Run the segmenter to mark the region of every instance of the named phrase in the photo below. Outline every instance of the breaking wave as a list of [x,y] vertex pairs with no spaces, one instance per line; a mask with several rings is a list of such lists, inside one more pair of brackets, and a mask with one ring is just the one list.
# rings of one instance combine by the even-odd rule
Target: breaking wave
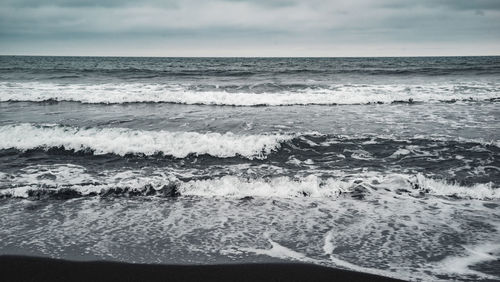
[[500,199],[500,189],[491,183],[462,186],[445,180],[430,178],[422,174],[412,175],[391,173],[383,174],[376,172],[368,172],[353,174],[346,174],[342,172],[333,172],[329,175],[320,176],[313,174],[301,177],[280,176],[260,177],[254,178],[241,175],[229,175],[218,177],[181,180],[167,170],[157,169],[153,171],[141,170],[115,171],[102,171],[97,175],[89,173],[83,166],[64,164],[27,167],[17,174],[0,174],[0,198],[18,198],[39,199],[48,198],[63,199],[87,196],[150,196],[169,197],[186,196],[209,197],[220,197],[250,200],[254,197],[269,198],[300,198],[304,197],[323,198],[335,198],[343,196],[360,199],[387,193],[420,197],[428,195],[464,199]]
[[[496,154],[500,145],[500,140],[469,139],[443,135],[416,135],[412,138],[401,138],[391,135],[376,135],[372,134],[355,136],[321,134],[317,132],[291,133],[247,134],[220,133],[210,132],[206,133],[158,130],[154,131],[124,128],[76,127],[53,124],[39,124],[24,123],[0,126],[0,150],[14,149],[22,152],[32,150],[43,150],[53,152],[61,150],[70,152],[97,155],[113,154],[124,157],[129,155],[183,158],[190,156],[201,156],[205,155],[219,158],[242,157],[248,159],[268,159],[272,153],[273,158],[284,158],[293,163],[293,156],[306,158],[328,156],[338,158],[349,158],[368,161],[376,159],[392,161],[404,159],[409,156],[430,156],[455,159],[457,153],[464,154],[475,151],[478,144],[485,153]],[[457,161],[464,157],[459,156]]]
[[179,158],[183,158],[189,155],[209,155],[222,158],[240,156],[251,159],[256,158],[265,158],[267,154],[278,148],[281,142],[292,137],[281,135],[238,135],[232,134],[184,132],[155,131],[135,130],[123,128],[82,128],[48,125],[38,126],[30,124],[20,124],[0,126],[0,149],[7,149],[14,148],[20,150],[61,148],[78,152],[91,152],[95,155],[102,154],[114,154],[122,156],[129,154],[135,154],[150,155],[161,154]]
[[416,85],[334,85],[324,88],[303,88],[292,90],[282,90],[262,93],[230,91],[219,89],[215,91],[197,91],[181,85],[132,83],[120,84],[96,84],[92,85],[80,84],[62,84],[31,82],[19,83],[5,82],[0,84],[0,102],[16,101],[35,102],[55,102],[64,101],[97,104],[146,103],[163,103],[228,106],[278,106],[301,105],[327,105],[389,103],[412,103],[423,102],[427,103],[469,101],[495,101],[499,99],[500,86],[488,84],[470,84],[444,85],[438,84]]

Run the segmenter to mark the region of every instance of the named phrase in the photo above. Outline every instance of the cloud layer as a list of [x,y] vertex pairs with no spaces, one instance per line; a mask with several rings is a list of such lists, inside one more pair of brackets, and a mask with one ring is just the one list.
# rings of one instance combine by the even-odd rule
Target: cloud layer
[[4,0],[0,5],[0,53],[7,54],[137,55],[172,56],[277,56],[332,56],[411,55],[453,55],[500,54],[500,0],[423,0],[419,1],[397,0],[359,0],[343,1],[321,0],[258,0],[254,1],[238,0],[213,1],[193,0],[148,0],[144,1],[118,0],[85,1],[81,0]]

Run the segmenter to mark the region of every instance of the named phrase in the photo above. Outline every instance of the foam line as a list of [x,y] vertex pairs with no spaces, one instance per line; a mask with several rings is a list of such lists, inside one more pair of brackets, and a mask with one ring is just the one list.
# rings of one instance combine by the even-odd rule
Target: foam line
[[223,91],[199,91],[191,90],[187,86],[177,85],[133,83],[123,84],[97,84],[93,85],[79,84],[62,84],[35,82],[16,83],[12,82],[0,83],[0,102],[11,101],[29,101],[33,102],[54,101],[71,101],[85,103],[117,104],[124,103],[164,103],[187,104],[242,106],[248,106],[325,105],[382,103],[407,102],[425,102],[458,101],[467,100],[480,101],[499,98],[500,86],[492,85],[441,85],[435,84],[419,85],[338,85],[325,88],[312,88],[263,93],[243,92],[232,93]]
[[265,158],[267,154],[278,148],[281,142],[292,137],[280,135],[238,135],[232,134],[184,132],[154,131],[134,130],[123,128],[82,128],[58,126],[37,126],[30,124],[20,124],[0,126],[0,149],[14,148],[19,150],[60,148],[77,151],[91,151],[95,154],[115,154],[119,155],[134,154],[154,155],[160,153],[178,158],[182,158],[191,154],[200,155],[205,154],[221,158],[241,156],[251,159],[256,158]]
[[177,193],[182,196],[239,198],[250,197],[273,198],[300,198],[304,197],[323,198],[336,198],[342,195],[362,195],[368,197],[380,195],[380,193],[396,193],[401,194],[401,190],[405,189],[408,196],[424,194],[439,196],[470,199],[500,199],[500,188],[494,188],[492,184],[476,184],[472,186],[462,186],[448,183],[443,180],[437,180],[420,175],[389,174],[385,175],[374,172],[348,175],[332,172],[332,176],[319,177],[313,174],[302,177],[293,177],[279,176],[267,178],[249,178],[242,175],[229,175],[199,180],[193,180],[181,181],[174,175],[165,170],[159,169],[155,170],[101,171],[99,175],[93,175],[87,172],[84,167],[66,164],[62,165],[35,166],[24,169],[18,173],[0,175],[0,197],[30,198],[34,195],[38,197],[52,197],[105,196],[109,194],[128,196],[148,196],[157,195],[170,196]]

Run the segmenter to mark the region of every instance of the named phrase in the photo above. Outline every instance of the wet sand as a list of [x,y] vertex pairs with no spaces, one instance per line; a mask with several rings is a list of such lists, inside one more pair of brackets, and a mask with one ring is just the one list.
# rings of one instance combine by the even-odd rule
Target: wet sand
[[98,261],[86,262],[61,260],[37,257],[15,256],[0,256],[0,275],[2,281],[207,281],[294,281],[400,281],[395,279],[368,274],[308,264],[290,263],[266,264],[235,264],[213,265],[168,265],[138,264]]

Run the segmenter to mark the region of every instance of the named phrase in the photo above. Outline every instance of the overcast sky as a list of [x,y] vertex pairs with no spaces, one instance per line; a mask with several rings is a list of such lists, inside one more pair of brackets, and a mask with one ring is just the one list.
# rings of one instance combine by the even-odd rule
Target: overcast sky
[[0,54],[73,55],[162,56],[391,56],[434,55],[500,55],[500,0],[263,0],[143,0],[0,0]]

